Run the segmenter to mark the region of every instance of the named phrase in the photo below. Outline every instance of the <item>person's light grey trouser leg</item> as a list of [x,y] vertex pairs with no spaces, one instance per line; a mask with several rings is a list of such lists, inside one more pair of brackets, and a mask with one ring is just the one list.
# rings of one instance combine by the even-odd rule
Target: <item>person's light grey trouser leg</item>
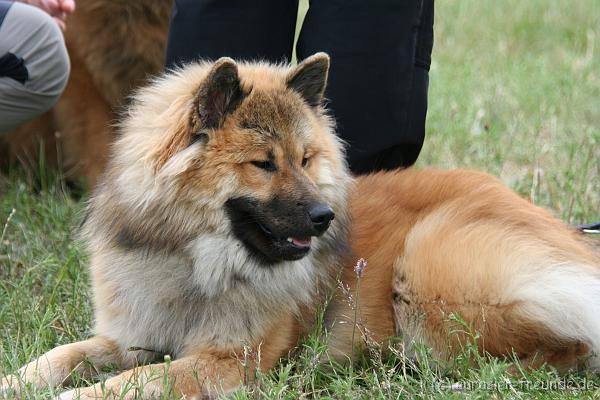
[[[14,60],[22,58],[26,69],[27,78],[23,83],[10,76],[6,76],[6,71],[0,70],[0,133],[10,130],[50,109],[58,100],[67,83],[70,67],[69,60],[62,33],[57,24],[48,14],[38,8],[24,4],[15,2],[10,5],[0,26],[0,58],[10,53],[16,57],[10,56]],[[0,0],[6,8],[9,2]]]

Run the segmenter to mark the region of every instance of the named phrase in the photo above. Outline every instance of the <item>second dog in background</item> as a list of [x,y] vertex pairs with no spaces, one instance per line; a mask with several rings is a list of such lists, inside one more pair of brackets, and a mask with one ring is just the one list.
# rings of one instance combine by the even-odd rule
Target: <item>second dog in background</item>
[[40,151],[44,152],[43,157],[50,165],[60,163],[69,179],[85,178],[90,189],[94,186],[108,159],[109,147],[115,137],[114,123],[122,106],[133,89],[146,82],[148,78],[163,71],[169,17],[171,10],[172,0],[87,0],[77,2],[76,10],[67,20],[65,38],[71,62],[71,75],[64,93],[58,103],[52,110],[7,134],[0,135],[0,164],[20,162],[34,171],[38,170]]

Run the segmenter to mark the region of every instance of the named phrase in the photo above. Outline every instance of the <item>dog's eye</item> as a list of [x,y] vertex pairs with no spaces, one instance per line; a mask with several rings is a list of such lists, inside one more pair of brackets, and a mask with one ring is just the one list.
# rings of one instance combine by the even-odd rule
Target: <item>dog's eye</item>
[[259,160],[255,161],[251,161],[252,164],[258,168],[271,172],[272,172],[276,170],[276,166],[275,165],[272,161],[268,160],[264,160],[258,161]]
[[302,166],[303,168],[306,167],[309,161],[310,157],[306,156],[302,159]]

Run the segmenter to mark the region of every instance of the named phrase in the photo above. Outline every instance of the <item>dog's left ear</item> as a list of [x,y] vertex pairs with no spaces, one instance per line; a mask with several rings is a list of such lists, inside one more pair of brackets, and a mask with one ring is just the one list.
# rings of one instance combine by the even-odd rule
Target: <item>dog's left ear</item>
[[327,81],[330,59],[326,53],[321,52],[313,55],[302,61],[290,74],[287,79],[287,83],[288,87],[298,92],[308,104],[314,107],[320,105],[323,99],[325,89]]
[[198,92],[197,99],[197,109],[198,115],[202,129],[219,129],[223,124],[227,115],[235,110],[246,96],[248,94],[243,91],[239,77],[237,64],[230,58],[226,57],[222,57],[215,62],[201,86]]

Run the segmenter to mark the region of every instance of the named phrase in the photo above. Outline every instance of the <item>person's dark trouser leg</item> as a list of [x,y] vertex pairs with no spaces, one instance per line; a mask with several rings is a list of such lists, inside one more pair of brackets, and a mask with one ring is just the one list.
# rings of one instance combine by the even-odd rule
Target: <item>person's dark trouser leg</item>
[[424,119],[426,115],[429,60],[433,39],[433,0],[413,0],[409,1],[387,0],[314,0],[311,4],[303,26],[297,50],[300,59],[318,51],[329,52],[332,61],[327,95],[331,101],[330,106],[337,121],[339,133],[350,145],[348,155],[351,168],[356,174],[411,165],[416,159],[424,140]]
[[434,0],[424,0],[420,17],[415,53],[415,61],[408,112],[406,137],[413,138],[413,141],[405,146],[403,157],[407,165],[412,165],[417,159],[423,144],[425,133],[425,123],[427,110],[429,79],[429,71],[431,63],[431,57],[433,45]]
[[263,59],[275,62],[291,58],[297,14],[298,0],[262,0],[258,1],[238,0],[177,0],[174,7],[169,34],[166,66],[170,67],[198,59],[216,59],[223,56],[228,56],[236,59],[251,60]]

